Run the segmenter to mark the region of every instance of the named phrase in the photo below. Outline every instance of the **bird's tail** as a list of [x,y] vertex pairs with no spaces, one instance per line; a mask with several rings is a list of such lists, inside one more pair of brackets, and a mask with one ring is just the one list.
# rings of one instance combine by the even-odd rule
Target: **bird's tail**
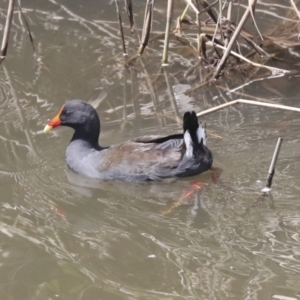
[[198,120],[195,112],[193,110],[191,114],[191,112],[186,112],[184,115],[183,119],[184,141],[186,148],[186,156],[191,157],[196,149],[201,149],[203,145],[206,145],[207,138],[205,128],[203,128],[201,123],[198,123]]

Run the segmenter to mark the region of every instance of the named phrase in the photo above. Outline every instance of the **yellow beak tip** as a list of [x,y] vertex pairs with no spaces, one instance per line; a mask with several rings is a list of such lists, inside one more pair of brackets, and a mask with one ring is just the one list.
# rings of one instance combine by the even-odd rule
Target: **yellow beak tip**
[[53,129],[53,127],[48,125],[46,125],[43,131],[46,132],[47,132]]

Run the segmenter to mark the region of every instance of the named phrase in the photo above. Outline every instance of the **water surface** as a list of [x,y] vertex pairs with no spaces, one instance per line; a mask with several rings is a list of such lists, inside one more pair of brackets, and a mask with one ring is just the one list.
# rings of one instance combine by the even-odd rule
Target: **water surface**
[[[121,48],[114,4],[103,1],[50,1],[43,3],[33,0],[21,4],[29,23],[42,64],[35,58],[19,12],[15,12],[8,54],[0,69],[0,192],[1,196],[0,243],[0,299],[7,299],[193,299],[299,299],[300,247],[299,154],[299,114],[254,106],[240,105],[205,116],[202,120],[207,123],[209,143],[215,158],[214,166],[223,169],[219,182],[212,181],[212,172],[170,183],[142,183],[101,182],[85,178],[68,170],[65,165],[64,154],[72,133],[70,128],[60,129],[44,135],[42,130],[48,118],[52,118],[66,100],[78,98],[95,103],[102,122],[101,145],[108,145],[146,134],[168,134],[181,131],[180,120],[185,110],[202,110],[246,95],[287,105],[299,106],[299,79],[284,77],[258,72],[252,78],[240,76],[231,81],[221,80],[214,85],[206,86],[188,97],[181,93],[197,83],[198,73],[192,74],[196,80],[183,79],[182,73],[195,64],[195,59],[180,43],[172,42],[170,66],[166,74],[159,72],[162,39],[153,43],[143,57],[137,72],[123,68]],[[260,191],[264,186],[275,145],[279,136],[284,137],[271,196],[260,199]],[[158,3],[155,12],[154,32],[163,30],[164,5]],[[138,45],[136,35],[131,35],[127,26],[125,31],[129,52],[134,54]],[[266,19],[265,29],[269,29],[271,15],[265,14],[266,1],[258,6],[258,17]],[[280,57],[297,62],[297,46],[289,51],[282,50]],[[136,18],[140,29],[143,13],[143,1],[135,1]],[[7,3],[2,3],[0,24],[4,24]],[[287,63],[273,62],[278,67],[291,68]],[[197,180],[207,184],[200,189],[194,184]],[[282,12],[280,5],[273,8],[275,15]],[[184,6],[177,5],[175,10],[178,15]],[[226,85],[231,92],[221,89]],[[255,80],[261,75],[264,80]]]

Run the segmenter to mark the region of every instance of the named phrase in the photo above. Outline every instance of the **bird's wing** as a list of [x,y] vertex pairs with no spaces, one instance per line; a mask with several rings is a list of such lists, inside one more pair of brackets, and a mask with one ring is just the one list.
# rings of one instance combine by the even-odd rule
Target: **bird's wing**
[[[99,172],[106,172],[111,174],[115,177],[120,177],[120,179],[128,179],[132,176],[132,180],[155,180],[167,177],[174,176],[173,172],[179,164],[181,159],[181,152],[180,141],[170,139],[162,143],[138,142],[128,142],[115,145],[105,150],[101,151],[100,163],[98,168]],[[171,147],[171,145],[175,146],[177,147]]]
[[155,149],[159,149],[172,150],[176,151],[180,150],[183,144],[183,134],[173,134],[175,135],[165,136],[155,136],[153,135],[140,137],[132,141],[137,143],[154,144],[153,147]]

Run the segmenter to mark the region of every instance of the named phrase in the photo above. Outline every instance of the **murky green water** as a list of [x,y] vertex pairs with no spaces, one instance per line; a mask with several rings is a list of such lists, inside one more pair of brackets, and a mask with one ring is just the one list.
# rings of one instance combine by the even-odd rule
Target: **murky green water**
[[[219,183],[211,180],[211,173],[170,183],[148,183],[142,184],[94,181],[72,173],[65,167],[64,154],[71,135],[71,129],[60,129],[44,135],[42,130],[48,118],[52,117],[66,100],[78,98],[96,103],[102,124],[101,145],[107,145],[147,134],[169,134],[182,130],[176,119],[189,109],[199,111],[240,97],[234,91],[260,98],[299,107],[299,78],[272,78],[257,80],[242,77],[232,82],[221,82],[201,88],[191,97],[185,97],[179,92],[198,81],[183,80],[182,73],[196,62],[174,41],[171,53],[172,65],[168,68],[169,74],[158,75],[162,41],[154,42],[143,58],[144,67],[138,67],[138,72],[123,70],[121,49],[114,5],[104,1],[51,1],[46,2],[36,1],[22,2],[23,11],[28,19],[42,65],[36,61],[19,13],[15,12],[8,56],[0,68],[0,208],[0,299],[24,300],[29,299],[221,299],[300,299],[300,247],[299,151],[300,147],[299,114],[253,106],[240,105],[205,116],[209,135],[209,145],[215,156],[215,166],[223,169]],[[261,200],[259,196],[265,182],[272,154],[279,135],[284,138],[271,195]],[[163,29],[164,4],[157,3],[154,31]],[[127,28],[125,32],[129,51],[133,54],[138,44]],[[141,23],[144,1],[136,1],[137,21]],[[280,56],[295,61],[298,46]],[[4,26],[7,2],[1,4],[0,25]],[[208,184],[200,189],[194,186],[194,181],[203,181]],[[289,68],[286,64],[278,63],[278,67]],[[221,89],[226,84],[231,92]],[[275,14],[281,8],[274,5]],[[181,7],[175,9],[178,15]]]

